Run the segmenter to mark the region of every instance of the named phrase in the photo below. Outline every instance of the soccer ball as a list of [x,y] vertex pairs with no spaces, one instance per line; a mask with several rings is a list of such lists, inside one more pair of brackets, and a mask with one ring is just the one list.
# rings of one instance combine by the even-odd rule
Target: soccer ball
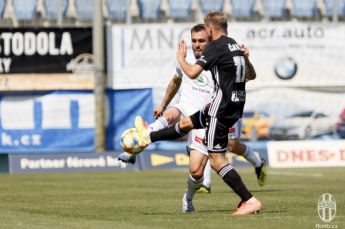
[[139,136],[137,130],[134,128],[129,128],[122,133],[121,137],[120,144],[125,152],[132,154],[137,154],[141,152],[145,148],[140,147],[139,144],[139,139],[138,141]]

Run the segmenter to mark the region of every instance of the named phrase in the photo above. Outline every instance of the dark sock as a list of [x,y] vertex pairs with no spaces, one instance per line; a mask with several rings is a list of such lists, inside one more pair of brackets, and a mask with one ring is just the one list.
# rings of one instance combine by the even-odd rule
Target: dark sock
[[173,140],[181,137],[188,133],[188,132],[183,131],[179,126],[177,122],[176,124],[171,126],[167,128],[162,129],[158,131],[154,131],[150,133],[150,136],[151,142],[154,142],[162,140]]
[[233,189],[235,193],[239,195],[241,197],[242,201],[246,201],[253,197],[251,193],[248,191],[246,187],[242,181],[240,176],[230,164],[229,164],[225,166],[219,171],[218,172],[219,176],[221,176],[224,182]]

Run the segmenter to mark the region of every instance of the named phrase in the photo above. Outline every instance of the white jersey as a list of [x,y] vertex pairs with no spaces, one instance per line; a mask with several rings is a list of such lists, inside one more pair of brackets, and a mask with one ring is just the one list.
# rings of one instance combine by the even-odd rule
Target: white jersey
[[[179,65],[176,66],[176,71],[175,76],[182,78],[182,83],[179,91],[178,98],[174,106],[180,110],[183,116],[188,116],[193,114],[202,108],[211,101],[214,90],[214,84],[211,73],[210,71],[203,71],[195,80],[191,79],[186,75],[182,71]],[[193,56],[187,56],[187,62],[193,64],[197,61]]]

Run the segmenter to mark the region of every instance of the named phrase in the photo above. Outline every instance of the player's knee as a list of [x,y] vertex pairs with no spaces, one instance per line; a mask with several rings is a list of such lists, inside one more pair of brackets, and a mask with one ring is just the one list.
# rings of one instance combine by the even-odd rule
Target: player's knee
[[234,139],[236,140],[230,140],[228,144],[229,151],[231,151],[231,152],[236,154],[241,155],[243,154],[241,144],[239,141],[240,140]]
[[164,115],[164,116],[168,124],[171,125],[175,122],[174,117],[174,115],[169,113],[165,114]]
[[179,126],[181,129],[187,132],[191,130],[192,128],[193,130],[193,125],[191,119],[189,117],[185,117],[185,118],[180,119]]
[[202,178],[203,176],[203,170],[198,167],[190,167],[190,173],[192,177],[196,180],[198,180]]

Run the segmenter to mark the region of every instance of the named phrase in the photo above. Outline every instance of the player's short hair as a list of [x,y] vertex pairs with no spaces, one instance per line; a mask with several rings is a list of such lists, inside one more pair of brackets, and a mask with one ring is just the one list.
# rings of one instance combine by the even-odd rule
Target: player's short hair
[[195,32],[206,31],[206,27],[205,24],[196,24],[196,25],[192,27],[191,32],[191,33]]
[[227,22],[227,18],[225,14],[221,12],[212,12],[208,14],[204,17],[204,22],[206,26],[211,25],[217,30],[223,30],[221,31],[227,32],[228,23]]

